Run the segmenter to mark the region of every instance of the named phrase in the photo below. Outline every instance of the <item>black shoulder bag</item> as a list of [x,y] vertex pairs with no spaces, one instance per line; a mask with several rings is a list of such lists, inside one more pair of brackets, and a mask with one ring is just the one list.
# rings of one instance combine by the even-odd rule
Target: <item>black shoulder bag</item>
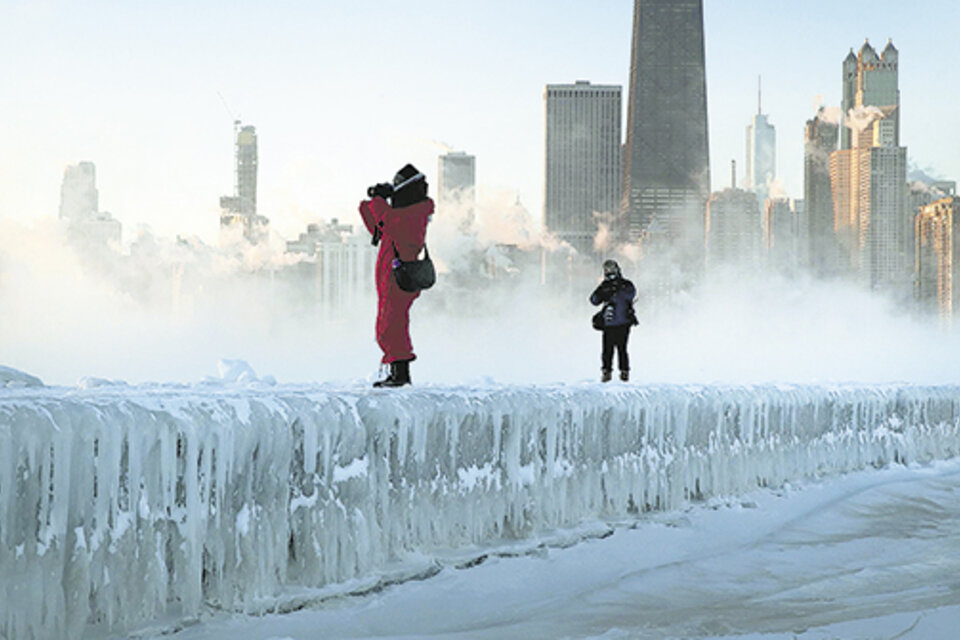
[[402,290],[408,292],[417,292],[421,290],[430,288],[436,282],[436,272],[425,243],[424,246],[424,258],[420,260],[402,261],[400,257],[395,243],[394,244],[395,259],[393,263],[393,271],[398,287]]

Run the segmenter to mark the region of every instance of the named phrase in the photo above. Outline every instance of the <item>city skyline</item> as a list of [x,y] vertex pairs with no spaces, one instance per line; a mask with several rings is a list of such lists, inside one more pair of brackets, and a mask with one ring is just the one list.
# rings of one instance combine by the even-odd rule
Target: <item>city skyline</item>
[[[181,8],[140,10],[96,4],[86,13],[59,3],[19,3],[6,8],[1,49],[15,63],[1,72],[14,91],[0,105],[6,150],[0,156],[0,214],[23,222],[56,215],[59,183],[66,165],[87,161],[96,163],[102,203],[131,233],[142,223],[165,235],[184,233],[215,238],[217,223],[216,197],[232,186],[232,118],[257,125],[261,146],[260,209],[288,238],[316,218],[349,217],[367,184],[384,179],[409,159],[429,172],[448,148],[462,149],[478,158],[477,190],[482,194],[500,190],[515,192],[538,225],[542,208],[543,86],[580,80],[628,86],[632,2],[623,0],[592,7],[509,6],[496,2],[471,18],[470,29],[461,10],[428,1],[412,18],[387,4],[363,8],[295,6],[273,12],[243,3],[231,12],[218,2],[207,3],[186,22]],[[814,115],[816,94],[828,106],[840,106],[839,60],[866,35],[878,49],[892,36],[901,52],[902,140],[914,162],[950,180],[960,175],[955,128],[941,127],[957,89],[950,80],[950,47],[956,47],[945,28],[891,2],[857,3],[839,8],[815,3],[758,13],[759,2],[745,1],[732,8],[707,0],[704,6],[711,172],[724,177],[730,159],[743,157],[743,124],[754,111],[756,74],[764,75],[764,110],[778,126],[777,168],[788,196],[803,196],[803,123]],[[414,88],[390,86],[396,60],[408,60],[424,80]],[[431,36],[413,44],[392,35],[383,25],[399,23]],[[246,25],[257,33],[246,47],[232,43],[228,34]],[[580,32],[582,46],[570,47],[555,37],[566,29]],[[469,67],[481,72],[466,87],[450,72]],[[742,39],[737,28],[754,17],[760,20],[752,38]],[[805,36],[783,46],[785,25]],[[435,56],[454,40],[462,41],[453,55]],[[511,19],[496,22],[498,10]]]

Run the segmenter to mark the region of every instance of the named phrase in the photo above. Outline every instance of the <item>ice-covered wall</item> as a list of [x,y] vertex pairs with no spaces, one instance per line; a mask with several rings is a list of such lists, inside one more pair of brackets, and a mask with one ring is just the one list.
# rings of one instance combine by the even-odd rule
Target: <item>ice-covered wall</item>
[[375,573],[393,561],[532,536],[546,529],[656,509],[672,509],[690,501],[819,474],[829,474],[894,462],[924,461],[960,455],[960,387],[760,386],[756,387],[586,385],[565,387],[420,388],[386,392],[295,387],[187,387],[0,390],[0,638],[78,637],[90,625],[121,631],[159,617],[190,617],[207,608],[253,611],[267,609],[284,589],[325,585]]

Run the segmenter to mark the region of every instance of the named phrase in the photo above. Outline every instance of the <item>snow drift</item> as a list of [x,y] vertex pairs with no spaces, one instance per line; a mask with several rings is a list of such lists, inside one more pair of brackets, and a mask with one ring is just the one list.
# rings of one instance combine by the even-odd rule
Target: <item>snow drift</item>
[[690,501],[808,477],[900,462],[921,462],[960,455],[960,387],[880,386],[568,386],[461,388],[430,387],[373,393],[357,389],[255,385],[134,387],[107,385],[76,389],[25,387],[0,391],[0,635],[8,639],[78,637],[90,626],[120,631],[160,618],[189,618],[209,608],[256,612],[272,609],[284,594],[372,575],[407,558],[435,558],[459,550],[472,552],[587,521],[622,518],[648,510],[674,509]]

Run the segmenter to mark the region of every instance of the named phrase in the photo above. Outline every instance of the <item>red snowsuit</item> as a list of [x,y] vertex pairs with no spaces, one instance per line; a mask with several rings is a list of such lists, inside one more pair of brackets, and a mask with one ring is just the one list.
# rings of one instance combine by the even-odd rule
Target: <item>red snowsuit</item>
[[401,260],[407,261],[416,259],[424,244],[427,224],[434,209],[434,203],[430,198],[404,208],[392,209],[382,197],[376,197],[371,200],[362,201],[359,207],[360,214],[366,227],[372,234],[378,225],[382,232],[375,273],[378,302],[378,311],[376,325],[376,339],[383,353],[382,362],[388,363],[415,359],[409,332],[409,308],[420,292],[412,293],[400,290],[392,273],[395,245]]

